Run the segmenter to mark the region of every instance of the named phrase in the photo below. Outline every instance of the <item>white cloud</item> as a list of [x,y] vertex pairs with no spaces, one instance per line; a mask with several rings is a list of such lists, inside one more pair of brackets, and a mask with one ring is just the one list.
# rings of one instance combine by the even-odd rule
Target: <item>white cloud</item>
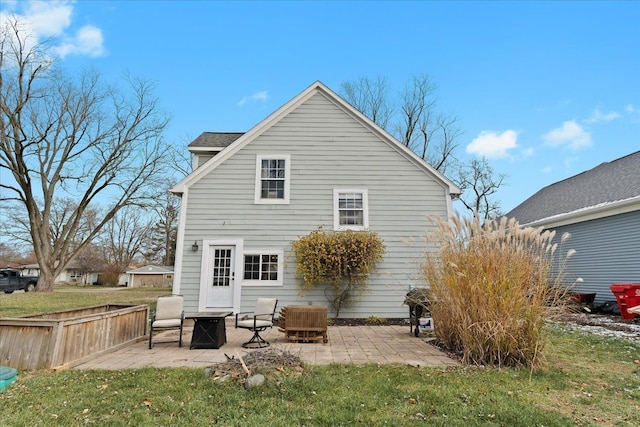
[[102,56],[105,52],[102,32],[99,28],[89,25],[87,25],[79,29],[75,37],[68,39],[60,45],[55,48],[56,51],[62,58],[69,54],[76,54],[87,55],[93,57]]
[[640,120],[640,108],[637,107],[632,104],[628,104],[625,108],[626,113],[628,114],[633,122],[636,122]]
[[575,121],[567,121],[563,123],[562,127],[554,129],[542,136],[548,144],[555,147],[557,146],[568,145],[572,150],[577,150],[591,145],[591,134],[585,130]]
[[586,119],[582,122],[592,124],[590,123],[603,122],[601,121],[608,122],[614,120],[622,116],[615,111],[611,111],[607,113],[603,113],[598,109],[596,108],[588,119]]
[[268,98],[268,91],[262,91],[251,94],[253,95],[243,97],[237,104],[238,106],[242,106],[249,101],[254,100],[262,101],[266,101]]
[[468,153],[475,154],[489,158],[503,158],[508,155],[508,151],[518,147],[517,142],[517,132],[513,130],[507,130],[499,134],[492,131],[483,131],[467,145],[466,150]]
[[71,24],[71,17],[73,9],[72,1],[52,1],[48,2],[40,1],[30,1],[27,6],[23,15],[37,38],[44,37],[53,37],[61,35]]
[[25,33],[29,35],[26,46],[27,50],[38,41],[50,39],[53,51],[63,57],[70,54],[84,55],[94,57],[103,55],[107,52],[104,47],[104,40],[101,29],[91,25],[82,26],[73,36],[69,31],[72,24],[73,12],[75,1],[65,0],[55,0],[53,1],[33,1],[4,4],[3,10],[0,14],[0,19],[5,22],[9,19],[17,19]]

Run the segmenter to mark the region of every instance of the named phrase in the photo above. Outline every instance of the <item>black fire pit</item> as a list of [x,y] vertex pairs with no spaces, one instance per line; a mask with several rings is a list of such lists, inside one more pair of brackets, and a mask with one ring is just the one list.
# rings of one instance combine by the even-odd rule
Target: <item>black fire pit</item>
[[410,333],[413,333],[416,337],[419,336],[420,328],[419,320],[422,316],[422,315],[430,312],[428,296],[428,288],[412,288],[406,295],[404,303],[409,306]]

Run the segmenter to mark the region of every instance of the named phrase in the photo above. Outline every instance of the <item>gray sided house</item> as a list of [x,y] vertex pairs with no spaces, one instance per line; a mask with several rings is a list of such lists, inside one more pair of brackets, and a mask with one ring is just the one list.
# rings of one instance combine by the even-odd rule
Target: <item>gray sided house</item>
[[194,157],[194,171],[171,190],[182,198],[178,237],[173,292],[184,296],[186,311],[251,311],[258,297],[278,298],[278,307],[305,304],[328,305],[323,289],[315,289],[301,296],[298,290],[295,258],[290,252],[292,242],[320,227],[326,230],[354,229],[375,231],[384,242],[387,252],[368,282],[370,292],[362,296],[354,306],[341,309],[341,317],[406,317],[409,309],[402,304],[409,287],[419,285],[418,264],[427,246],[423,237],[432,226],[427,216],[449,217],[452,212],[452,199],[461,192],[456,186],[321,83],[317,81],[246,133],[204,133],[188,146]]
[[156,287],[171,286],[173,281],[173,276],[174,270],[173,266],[150,265],[146,265],[135,269],[126,271],[127,278],[126,283],[126,287]]
[[578,252],[570,258],[568,266],[568,278],[582,277],[583,282],[576,285],[575,292],[586,293],[596,292],[596,303],[616,299],[609,287],[612,283],[640,283],[640,150],[614,161],[603,163],[590,170],[544,188],[505,215],[517,219],[519,224],[556,230],[556,240],[567,231],[572,235],[565,245],[565,249],[573,248]]

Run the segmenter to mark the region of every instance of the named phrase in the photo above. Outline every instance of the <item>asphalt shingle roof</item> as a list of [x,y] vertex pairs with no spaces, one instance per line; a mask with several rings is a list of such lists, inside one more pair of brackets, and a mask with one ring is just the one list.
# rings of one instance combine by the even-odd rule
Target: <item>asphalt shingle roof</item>
[[601,164],[592,169],[545,187],[505,215],[510,218],[515,218],[521,224],[526,224],[561,214],[565,214],[596,206],[628,199],[640,196],[640,150],[621,158]]
[[174,272],[174,268],[175,267],[171,266],[146,265],[126,272],[128,274],[165,274]]
[[245,132],[204,132],[199,136],[192,142],[189,144],[189,148],[196,147],[225,148],[242,136]]

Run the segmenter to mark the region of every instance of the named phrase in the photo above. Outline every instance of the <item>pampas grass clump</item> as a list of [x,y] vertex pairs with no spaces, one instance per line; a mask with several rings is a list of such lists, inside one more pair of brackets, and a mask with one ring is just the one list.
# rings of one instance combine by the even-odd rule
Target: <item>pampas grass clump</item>
[[[427,237],[440,245],[440,252],[428,251],[421,267],[423,276],[427,283],[436,336],[448,349],[461,355],[464,363],[490,366],[535,367],[542,362],[543,338],[542,331],[546,319],[561,311],[569,288],[563,285],[563,272],[568,258],[574,251],[560,255],[558,243],[553,243],[555,232],[532,228],[522,228],[514,219],[488,220],[481,223],[478,219],[461,218],[459,215],[449,221],[436,220],[438,227],[435,233]],[[568,234],[562,237],[562,243],[568,238]]]

